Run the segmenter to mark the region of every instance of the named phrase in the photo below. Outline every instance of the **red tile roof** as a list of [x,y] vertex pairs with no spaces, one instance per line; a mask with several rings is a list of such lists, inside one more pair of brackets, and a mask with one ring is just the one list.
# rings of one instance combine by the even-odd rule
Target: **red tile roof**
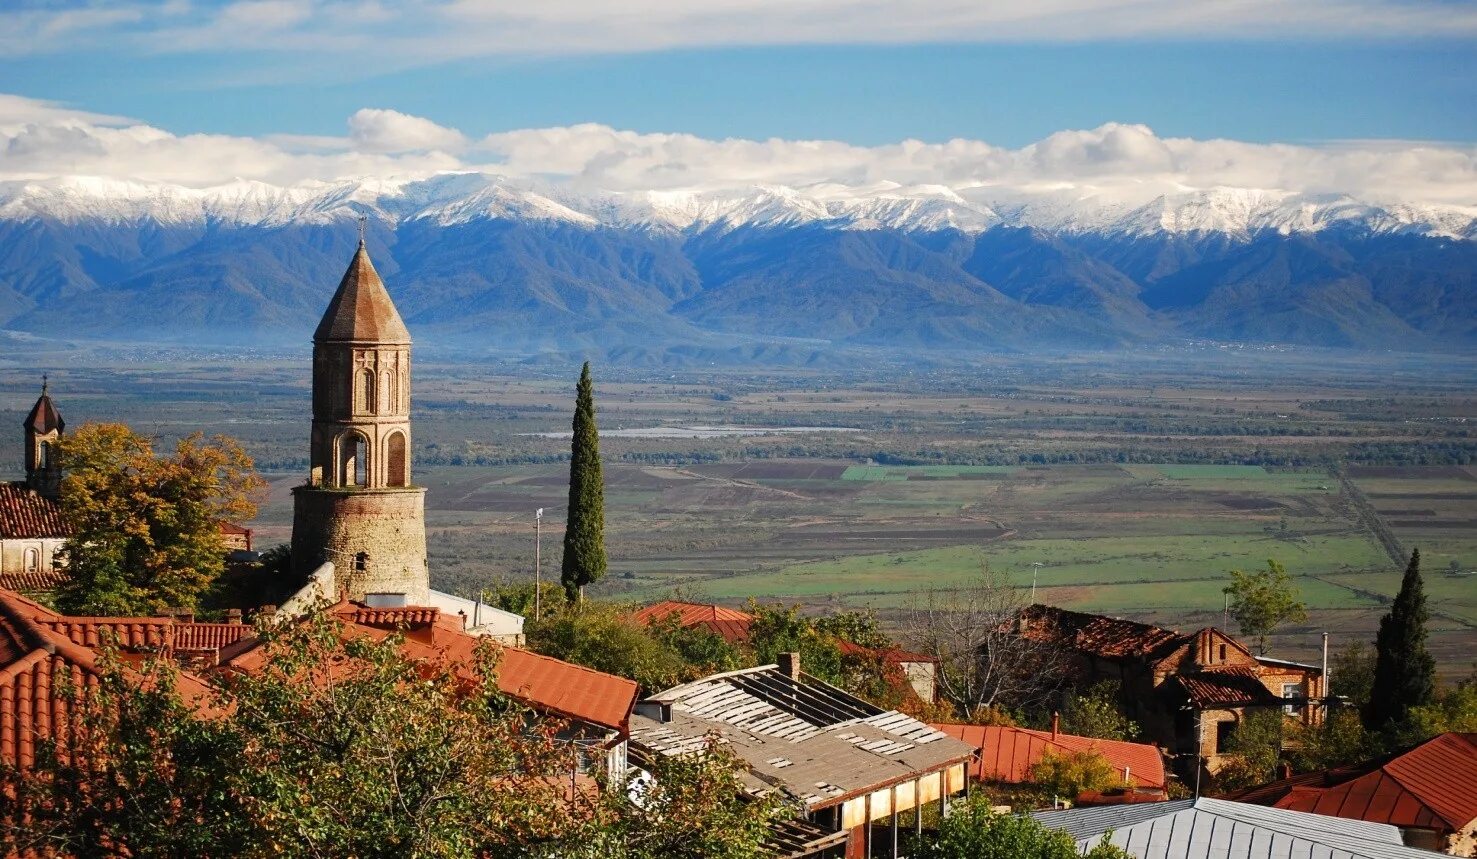
[[[0,591],[0,762],[24,767],[33,764],[37,741],[53,738],[55,731],[66,722],[72,703],[61,695],[56,676],[64,676],[78,689],[96,688],[103,673],[94,650],[36,620],[38,612],[53,616],[43,607],[11,591]],[[211,712],[209,686],[190,672],[179,672],[176,687],[186,702],[198,707],[204,712]]]
[[1373,822],[1451,832],[1463,830],[1477,818],[1477,733],[1445,733],[1403,752],[1357,765],[1301,775],[1237,793],[1227,797],[1238,801]]
[[1187,638],[1178,632],[1123,619],[1071,611],[1052,606],[1034,604],[1022,610],[1023,636],[1037,640],[1055,642],[1082,652],[1109,659],[1123,659],[1148,656],[1170,650]]
[[1226,667],[1175,675],[1169,679],[1169,683],[1176,684],[1196,707],[1267,705],[1278,703],[1282,699],[1270,691],[1258,678],[1254,670],[1242,667]]
[[643,608],[634,613],[633,619],[649,625],[664,621],[675,614],[679,626],[684,628],[701,627],[706,628],[733,644],[747,642],[754,616],[746,612],[711,604],[701,604],[672,600],[666,600]]
[[33,572],[19,571],[0,573],[0,589],[34,593],[45,593],[51,591],[69,579],[67,572],[60,568],[50,568]]
[[837,647],[843,655],[870,655],[880,658],[885,664],[899,665],[903,663],[937,663],[938,659],[928,654],[909,651],[896,647],[879,649],[867,647],[848,641],[840,640]]
[[40,495],[22,483],[0,482],[0,539],[65,538],[70,532],[61,508],[57,503]]
[[24,606],[28,617],[35,623],[65,637],[77,645],[94,649],[110,644],[132,651],[153,651],[168,654],[178,651],[193,652],[216,651],[249,635],[253,627],[239,623],[208,623],[177,620],[171,617],[80,617],[59,615],[36,602],[16,596],[17,604]]
[[1131,779],[1141,787],[1164,789],[1166,782],[1162,756],[1156,745],[1084,737],[1015,727],[965,725],[961,724],[935,724],[935,728],[980,749],[980,756],[971,766],[971,774],[976,780],[1009,783],[1024,783],[1028,781],[1030,768],[1049,750],[1059,755],[1088,751],[1101,755],[1120,776],[1126,766]]

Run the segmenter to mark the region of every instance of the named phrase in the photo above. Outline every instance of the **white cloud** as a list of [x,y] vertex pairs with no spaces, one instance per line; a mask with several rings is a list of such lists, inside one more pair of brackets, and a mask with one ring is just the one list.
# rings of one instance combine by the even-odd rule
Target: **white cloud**
[[414,151],[436,151],[453,152],[463,149],[467,143],[466,137],[459,131],[439,125],[427,119],[406,114],[394,110],[365,108],[358,111],[348,119],[349,137],[354,149],[362,152],[381,153],[398,153]]
[[858,187],[890,182],[957,189],[1044,190],[1125,200],[1141,200],[1170,191],[1223,187],[1320,194],[1343,194],[1375,202],[1413,202],[1477,206],[1477,148],[1394,141],[1340,141],[1326,147],[1161,137],[1143,125],[1108,124],[1095,129],[1062,131],[1021,149],[1006,149],[973,139],[931,143],[912,140],[868,148],[839,141],[709,139],[687,134],[643,134],[594,124],[501,132],[470,143],[460,131],[392,110],[364,109],[349,118],[346,138],[283,134],[259,138],[200,134],[178,135],[150,126],[19,97],[0,95],[0,181],[86,175],[206,187],[240,178],[286,185],[321,179],[412,176],[452,170],[486,170],[524,179],[605,191],[704,190],[827,183]]
[[228,3],[185,3],[180,0],[118,0],[104,8],[76,2],[70,8],[28,7],[0,12],[0,52],[16,55],[97,47],[173,52],[271,53],[298,50],[326,57],[360,56],[373,49],[377,62],[436,62],[457,57],[577,53],[613,53],[733,45],[1047,41],[1068,42],[1150,38],[1333,39],[1469,38],[1477,34],[1477,6],[1445,0],[1066,0],[636,0],[543,0],[518,4],[504,0],[238,0]]

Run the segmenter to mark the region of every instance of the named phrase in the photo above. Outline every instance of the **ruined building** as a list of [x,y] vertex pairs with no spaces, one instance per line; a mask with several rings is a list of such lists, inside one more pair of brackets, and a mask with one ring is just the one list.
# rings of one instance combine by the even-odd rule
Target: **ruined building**
[[305,576],[324,562],[332,562],[351,598],[373,603],[426,605],[429,589],[424,522],[424,488],[412,486],[410,470],[410,335],[361,242],[314,335],[310,475],[306,484],[294,489],[293,562],[295,574]]

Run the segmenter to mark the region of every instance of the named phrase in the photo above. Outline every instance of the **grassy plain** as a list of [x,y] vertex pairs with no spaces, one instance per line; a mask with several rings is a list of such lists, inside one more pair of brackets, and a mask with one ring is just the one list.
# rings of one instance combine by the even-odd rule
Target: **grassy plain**
[[[1036,562],[1041,600],[1184,627],[1220,622],[1226,570],[1280,560],[1296,575],[1314,618],[1275,639],[1282,655],[1310,657],[1325,628],[1341,639],[1370,639],[1399,572],[1329,465],[1346,461],[1353,484],[1403,548],[1422,547],[1435,617],[1434,643],[1447,673],[1465,672],[1477,642],[1477,579],[1445,572],[1477,568],[1477,481],[1469,467],[1412,463],[1477,460],[1468,421],[1477,421],[1477,362],[1392,359],[1389,364],[1270,353],[1196,361],[1173,355],[1118,359],[984,359],[969,368],[907,367],[849,372],[602,370],[596,376],[602,430],[726,425],[744,432],[719,438],[606,438],[608,539],[613,571],[596,596],[647,600],[676,592],[738,604],[751,598],[800,600],[809,606],[867,606],[893,617],[920,590],[964,587],[985,563],[1027,588]],[[464,592],[532,574],[534,509],[544,507],[543,572],[557,577],[567,477],[567,440],[539,435],[567,429],[575,374],[569,367],[445,364],[421,360],[415,380],[415,480],[427,487],[432,576],[438,587]],[[18,427],[44,369],[69,423],[121,419],[166,440],[195,430],[239,436],[273,479],[271,493],[255,526],[261,546],[288,539],[291,487],[305,475],[309,377],[303,358],[129,355],[96,362],[0,364],[0,419]],[[852,432],[764,433],[762,427],[839,426]],[[19,433],[0,459],[19,469]]]

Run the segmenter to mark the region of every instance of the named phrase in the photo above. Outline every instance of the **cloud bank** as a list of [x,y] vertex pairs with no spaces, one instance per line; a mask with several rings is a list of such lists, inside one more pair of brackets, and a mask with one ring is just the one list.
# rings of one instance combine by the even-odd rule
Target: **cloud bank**
[[479,170],[527,180],[609,192],[736,189],[762,185],[806,186],[825,182],[860,188],[887,182],[959,190],[984,186],[1038,193],[1055,191],[1133,200],[1173,191],[1228,187],[1349,196],[1371,202],[1477,206],[1477,148],[1394,141],[1343,141],[1322,147],[1160,137],[1144,125],[1111,123],[1093,129],[1060,131],[1028,146],[1012,150],[965,138],[935,144],[912,140],[868,148],[837,141],[709,139],[687,134],[638,133],[593,124],[502,132],[475,139],[426,118],[366,107],[347,119],[343,137],[311,137],[283,134],[259,138],[206,134],[176,134],[136,121],[77,111],[47,102],[0,94],[0,182],[79,175],[207,187],[244,179],[284,186],[318,180],[423,176],[442,171]]
[[377,61],[434,61],[473,56],[625,52],[717,46],[797,44],[890,44],[940,42],[1085,41],[1156,38],[1314,39],[1443,37],[1458,38],[1477,36],[1477,9],[1469,3],[1440,0],[1242,0],[1197,3],[1180,0],[708,0],[541,0],[524,4],[500,0],[237,0],[228,3],[191,0],[116,0],[105,5],[85,0],[16,0],[0,12],[0,56],[102,48],[161,53],[193,52],[266,53],[309,50],[322,55],[357,55],[374,50]]

